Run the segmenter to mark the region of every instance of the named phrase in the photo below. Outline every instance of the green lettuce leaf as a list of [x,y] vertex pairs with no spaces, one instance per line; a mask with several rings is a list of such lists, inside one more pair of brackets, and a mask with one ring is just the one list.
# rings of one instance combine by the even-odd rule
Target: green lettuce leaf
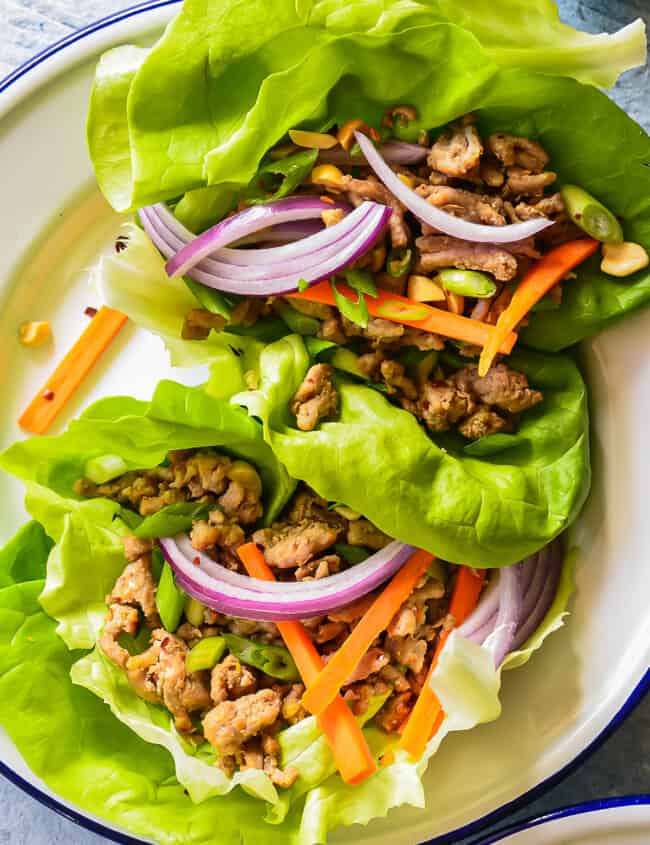
[[566,528],[576,517],[588,493],[590,478],[586,389],[576,365],[570,358],[520,350],[511,356],[510,364],[527,375],[531,384],[544,392],[544,402],[521,417],[518,432],[507,445],[501,437],[491,452],[487,437],[481,457],[474,457],[445,441],[445,448],[436,444],[411,414],[392,405],[384,396],[369,387],[339,379],[340,413],[336,421],[324,421],[314,432],[297,431],[288,406],[310,363],[303,341],[294,334],[267,347],[260,358],[261,388],[236,395],[231,401],[247,406],[250,413],[264,422],[266,440],[292,476],[304,481],[329,501],[340,501],[369,518],[385,532],[447,560],[483,567],[503,566],[526,558]]
[[[623,69],[643,63],[645,54],[644,26],[640,21],[613,36],[581,34],[560,23],[551,0],[531,0],[524,10],[513,0],[497,0],[488,8],[478,1],[460,4],[447,0],[255,0],[244,4],[229,0],[185,0],[182,10],[144,59],[136,48],[118,48],[102,58],[91,97],[87,131],[90,153],[102,188],[115,209],[122,211],[212,185],[224,185],[229,192],[250,182],[265,152],[291,128],[308,121],[313,126],[353,116],[376,121],[386,105],[406,101],[418,107],[423,126],[435,126],[468,109],[469,102],[487,89],[502,67],[518,66],[553,74],[565,74],[596,83],[612,83]],[[445,55],[445,62],[431,62],[431,55]]]
[[[253,775],[243,789],[232,789],[201,749],[193,754],[175,733],[166,712],[137,698],[120,672],[96,650],[83,657],[69,651],[56,633],[54,622],[42,611],[38,598],[44,583],[31,577],[44,573],[49,544],[40,528],[31,522],[0,553],[0,681],[0,721],[32,770],[62,797],[128,831],[166,845],[212,845],[217,828],[220,843],[232,845],[322,845],[332,829],[341,824],[365,824],[404,803],[423,808],[426,802],[420,775],[446,735],[496,718],[500,711],[498,696],[502,674],[494,669],[490,651],[452,634],[441,656],[431,682],[448,716],[417,765],[399,754],[361,786],[346,787],[332,769],[331,757],[312,717],[279,734],[285,760],[298,766],[301,776],[290,792],[266,803],[266,817],[256,796],[263,787]],[[512,666],[524,661],[561,622],[572,585],[570,562],[565,567],[559,594],[539,630],[520,653],[509,658]],[[365,729],[371,747],[378,756],[391,751],[394,742],[370,724]],[[369,717],[381,704],[381,699],[374,699]]]
[[[123,511],[120,505],[106,499],[79,500],[73,491],[74,482],[83,475],[87,459],[110,452],[119,455],[131,470],[158,466],[170,450],[214,446],[251,461],[260,473],[263,485],[266,521],[272,521],[289,498],[295,486],[262,438],[260,426],[243,411],[210,396],[198,388],[188,388],[173,382],[161,382],[149,404],[126,397],[104,399],[94,404],[61,435],[20,441],[0,455],[0,466],[27,482],[26,508],[56,543],[50,554],[45,587],[41,599],[44,608],[58,623],[57,631],[70,648],[93,648],[105,615],[105,598],[125,565],[120,537],[130,530],[121,517]],[[25,529],[29,536],[25,541],[26,548],[35,529]]]

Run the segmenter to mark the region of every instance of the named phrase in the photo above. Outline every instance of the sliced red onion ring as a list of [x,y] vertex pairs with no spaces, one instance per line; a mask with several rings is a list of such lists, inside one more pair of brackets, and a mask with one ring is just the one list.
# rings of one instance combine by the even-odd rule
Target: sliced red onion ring
[[[357,225],[362,225],[368,218],[373,202],[361,205],[341,222],[302,241],[280,247],[252,250],[221,248],[214,257],[206,258],[188,273],[198,280],[198,273],[205,273],[221,279],[229,279],[236,282],[271,281],[277,276],[296,275],[296,281],[304,276],[309,269],[339,255],[351,241],[358,237]],[[152,225],[156,234],[169,244],[180,242],[163,224],[152,224],[151,215],[145,212],[140,215],[146,230]],[[149,236],[158,245],[153,233]],[[375,206],[381,210],[385,206]]]
[[562,568],[563,554],[562,541],[558,538],[548,547],[549,553],[543,563],[540,559],[537,569],[545,569],[545,579],[543,587],[537,598],[536,603],[528,614],[522,617],[523,623],[518,630],[511,646],[511,650],[515,650],[521,647],[538,628],[554,600],[559,582]]
[[274,621],[315,617],[345,607],[382,584],[392,576],[416,550],[412,547],[395,541],[361,563],[335,575],[312,581],[292,583],[280,582],[268,582],[231,572],[202,553],[193,549],[186,534],[175,538],[164,538],[159,541],[164,555],[174,572],[177,583],[190,595],[218,612],[249,619]]
[[[397,165],[413,165],[421,163],[427,156],[430,148],[415,144],[398,141],[388,141],[379,147],[379,153],[385,161]],[[342,149],[320,150],[318,157],[319,163],[329,163],[337,165],[363,166],[367,163],[363,155],[352,156],[349,152]]]
[[499,609],[494,625],[494,638],[491,645],[493,651],[495,666],[499,667],[512,648],[516,633],[522,621],[522,615],[523,598],[521,586],[522,572],[520,563],[501,568],[499,577],[500,593]]
[[314,220],[292,221],[265,229],[259,231],[239,240],[232,245],[235,246],[245,246],[258,243],[269,243],[283,244],[292,242],[312,235],[323,229],[325,224],[315,218]]
[[[226,259],[205,258],[188,272],[191,277],[207,286],[231,293],[256,296],[277,295],[295,290],[301,279],[313,283],[329,276],[352,263],[369,250],[383,231],[391,212],[388,207],[370,202],[364,202],[340,222],[308,238],[285,246],[253,251],[249,250],[221,249],[216,253]],[[167,208],[165,212],[155,207],[140,208],[140,218],[146,231],[162,254],[167,256],[179,247],[183,233],[169,218],[173,217]]]
[[547,218],[537,218],[522,222],[500,226],[493,226],[474,223],[454,216],[430,204],[401,181],[391,168],[383,159],[370,139],[359,131],[355,131],[355,137],[368,163],[391,193],[408,209],[423,222],[449,235],[468,241],[477,242],[506,244],[532,236],[554,224]]
[[253,205],[230,217],[226,218],[193,239],[168,261],[166,269],[170,276],[186,275],[190,269],[217,250],[255,232],[273,225],[298,220],[320,218],[323,211],[331,209],[332,205],[317,197],[307,196],[296,196],[282,199],[266,204]]
[[496,666],[500,665],[509,653],[521,647],[539,626],[552,603],[558,588],[563,559],[561,538],[557,538],[534,555],[517,564],[499,569],[494,573],[475,610],[457,631],[460,635],[482,646],[489,636],[494,633],[495,639],[492,644]]

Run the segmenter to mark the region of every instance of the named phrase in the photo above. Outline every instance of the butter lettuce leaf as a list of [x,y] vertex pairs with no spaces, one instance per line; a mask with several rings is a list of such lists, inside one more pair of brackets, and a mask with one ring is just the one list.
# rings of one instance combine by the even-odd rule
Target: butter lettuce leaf
[[[82,657],[66,647],[38,600],[44,581],[32,577],[45,571],[49,544],[41,528],[30,522],[0,554],[0,719],[1,723],[31,769],[59,796],[131,833],[167,845],[212,845],[216,829],[221,843],[231,845],[321,845],[336,826],[343,824],[365,824],[403,803],[422,808],[426,802],[420,775],[448,732],[465,730],[498,717],[501,673],[494,669],[490,651],[451,634],[431,682],[448,716],[419,763],[413,763],[400,754],[359,787],[347,787],[331,769],[331,757],[312,717],[279,734],[286,763],[296,764],[302,774],[291,794],[275,798],[253,779],[239,790],[231,787],[200,749],[192,753],[174,731],[166,712],[137,698],[119,671],[96,650]],[[561,590],[539,631],[526,645],[527,657],[563,619],[569,588]],[[394,742],[370,723],[364,728],[370,744],[377,756],[391,751]],[[373,700],[370,716],[382,702]],[[563,575],[562,583],[570,587],[571,578]]]
[[[215,184],[229,190],[248,185],[266,151],[291,128],[306,122],[315,125],[352,116],[375,121],[387,105],[405,101],[417,106],[425,126],[435,126],[468,109],[470,101],[486,90],[500,69],[514,66],[557,75],[566,74],[596,84],[611,84],[624,69],[644,63],[645,31],[640,21],[612,36],[579,33],[559,21],[555,5],[549,0],[530,0],[524,11],[515,0],[498,0],[488,8],[478,1],[460,4],[445,0],[253,0],[245,4],[229,0],[186,0],[180,12],[145,57],[138,48],[122,47],[103,56],[91,97],[87,131],[90,153],[102,188],[115,209],[123,211]],[[431,62],[432,55],[445,55],[445,62]]]
[[339,378],[340,413],[336,419],[323,421],[312,433],[299,431],[289,410],[290,401],[311,363],[302,339],[294,334],[267,347],[260,358],[261,376],[260,389],[237,394],[232,400],[263,421],[266,439],[292,476],[304,481],[328,501],[340,501],[367,517],[389,535],[451,561],[481,567],[497,567],[517,562],[542,547],[574,521],[587,495],[590,482],[589,443],[586,387],[572,358],[521,350],[511,355],[510,364],[527,375],[531,384],[545,394],[543,403],[521,416],[517,433],[508,446],[500,439],[492,452],[487,437],[480,457],[438,445],[411,414],[393,405],[379,391]]

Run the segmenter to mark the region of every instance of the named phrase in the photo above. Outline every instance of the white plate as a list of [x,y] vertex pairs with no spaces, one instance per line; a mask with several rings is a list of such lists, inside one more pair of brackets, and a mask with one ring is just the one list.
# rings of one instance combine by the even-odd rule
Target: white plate
[[[552,638],[528,666],[506,675],[502,719],[466,734],[448,737],[426,775],[428,809],[403,808],[366,827],[338,831],[331,841],[407,845],[437,836],[453,842],[511,808],[512,803],[562,772],[625,714],[650,683],[650,618],[648,614],[650,529],[646,503],[650,500],[649,446],[645,421],[650,417],[650,312],[635,315],[585,349],[593,403],[595,488],[575,536],[580,548],[577,598],[569,626]],[[168,0],[122,12],[67,38],[0,83],[0,155],[4,209],[10,209],[0,228],[0,382],[4,387],[0,423],[0,446],[21,436],[14,420],[84,325],[83,307],[97,304],[95,295],[87,289],[85,270],[100,250],[109,246],[120,221],[95,189],[84,141],[85,110],[96,58],[107,47],[131,41],[149,43],[178,6]],[[145,398],[159,378],[171,376],[196,383],[201,374],[170,371],[157,340],[129,327],[104,357],[77,400],[57,424],[56,431],[86,403],[104,395],[121,392]],[[0,736],[2,770],[36,797],[115,841],[135,842],[56,798],[32,775],[6,736]],[[0,538],[8,539],[24,518],[20,486],[4,476],[0,480]],[[54,349],[27,351],[17,343],[17,327],[23,319],[50,319],[56,340]]]
[[646,845],[650,840],[650,795],[640,795],[594,801],[561,809],[540,818],[532,819],[500,831],[475,845],[553,845],[620,845]]

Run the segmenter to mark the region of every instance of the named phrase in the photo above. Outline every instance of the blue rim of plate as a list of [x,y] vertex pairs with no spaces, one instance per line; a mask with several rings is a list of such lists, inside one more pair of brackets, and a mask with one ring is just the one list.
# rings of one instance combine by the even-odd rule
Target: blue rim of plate
[[645,806],[650,805],[650,794],[637,794],[628,796],[599,799],[567,806],[537,817],[532,817],[515,824],[503,827],[491,834],[485,839],[473,843],[473,845],[495,845],[511,836],[551,822],[575,816],[594,813],[622,807]]
[[[598,736],[571,761],[552,775],[518,797],[485,815],[455,830],[426,841],[420,845],[452,845],[462,838],[476,833],[536,799],[581,765],[616,729],[639,703],[650,688],[650,670],[648,670],[621,708]],[[0,80],[0,93],[6,90],[30,71],[68,47],[85,38],[112,25],[142,13],[177,4],[182,0],[148,0],[98,20],[73,32],[45,48]],[[40,803],[82,827],[121,845],[149,845],[146,841],[108,827],[56,799],[24,778],[0,761],[0,774]],[[488,839],[483,845],[488,845],[495,839]]]

